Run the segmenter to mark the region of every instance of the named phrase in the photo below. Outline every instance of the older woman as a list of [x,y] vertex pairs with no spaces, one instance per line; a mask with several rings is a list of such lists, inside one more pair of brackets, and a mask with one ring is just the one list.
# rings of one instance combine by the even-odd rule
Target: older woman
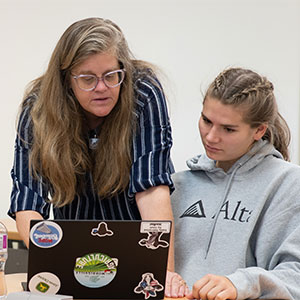
[[[29,223],[31,219],[49,218],[50,203],[54,205],[54,218],[73,219],[173,219],[170,202],[170,190],[174,189],[170,174],[173,169],[170,157],[170,149],[172,144],[171,129],[163,90],[151,65],[145,62],[134,60],[123,34],[119,27],[111,21],[98,18],[89,18],[73,23],[63,34],[56,46],[44,75],[33,81],[26,94],[22,104],[15,147],[15,158],[12,173],[13,185],[9,215],[16,219],[19,232],[27,245],[29,240]],[[172,242],[170,249],[169,271],[173,269]],[[175,273],[168,273],[168,281],[181,279]]]

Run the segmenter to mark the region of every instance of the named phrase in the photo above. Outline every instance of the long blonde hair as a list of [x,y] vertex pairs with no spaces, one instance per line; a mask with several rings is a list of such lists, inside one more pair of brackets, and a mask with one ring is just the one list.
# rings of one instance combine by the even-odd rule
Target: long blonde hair
[[204,98],[204,103],[207,98],[208,97],[216,99],[227,105],[232,105],[240,107],[243,109],[243,120],[253,128],[265,123],[268,125],[267,131],[262,138],[269,141],[283,156],[285,160],[289,160],[289,155],[288,146],[290,142],[290,131],[286,122],[279,112],[273,90],[273,84],[264,77],[250,70],[241,68],[230,68],[220,73],[209,87]]
[[[65,31],[56,46],[49,62],[48,68],[43,76],[33,81],[24,98],[23,107],[26,103],[26,99],[33,94],[37,95],[36,101],[29,101],[32,103],[31,115],[33,122],[33,143],[30,155],[30,165],[35,177],[41,176],[52,185],[52,201],[55,206],[62,206],[72,202],[76,193],[84,188],[86,173],[91,170],[96,192],[102,197],[110,197],[123,190],[128,186],[130,171],[132,138],[135,127],[135,122],[133,118],[134,104],[133,73],[136,69],[136,64],[141,67],[142,63],[135,63],[122,32],[118,26],[111,21],[99,18],[88,18],[74,23]],[[70,71],[92,54],[109,51],[114,53],[121,66],[126,69],[126,76],[121,86],[119,99],[115,107],[102,123],[97,149],[90,153],[84,133],[84,121],[83,112],[70,87]],[[149,66],[145,62],[145,68]]]

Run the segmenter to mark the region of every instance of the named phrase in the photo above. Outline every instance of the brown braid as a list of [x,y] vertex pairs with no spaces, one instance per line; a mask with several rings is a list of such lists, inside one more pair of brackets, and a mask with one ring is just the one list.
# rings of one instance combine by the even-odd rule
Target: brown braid
[[228,105],[241,106],[244,112],[244,121],[252,127],[256,127],[264,123],[268,124],[268,128],[263,138],[269,141],[283,156],[285,160],[289,160],[289,155],[288,146],[290,142],[290,131],[286,122],[278,111],[276,100],[273,92],[274,88],[272,83],[265,78],[250,70],[239,68],[230,68],[232,69],[227,69],[220,73],[209,87],[204,98],[204,102],[207,97],[220,100],[223,104]]

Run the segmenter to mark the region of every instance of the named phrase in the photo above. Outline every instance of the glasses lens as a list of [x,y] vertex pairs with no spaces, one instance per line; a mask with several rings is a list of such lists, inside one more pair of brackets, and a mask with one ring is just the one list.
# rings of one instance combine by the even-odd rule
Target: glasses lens
[[79,88],[83,89],[84,90],[90,90],[94,89],[97,83],[97,78],[95,76],[91,75],[81,75],[77,77],[77,81]]
[[113,87],[117,86],[121,84],[124,78],[124,72],[121,70],[117,70],[108,73],[103,76],[103,79],[105,83],[108,87]]

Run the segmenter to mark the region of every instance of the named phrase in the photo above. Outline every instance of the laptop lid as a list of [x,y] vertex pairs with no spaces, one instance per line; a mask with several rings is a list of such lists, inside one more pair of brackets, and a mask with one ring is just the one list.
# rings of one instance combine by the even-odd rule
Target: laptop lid
[[102,221],[80,220],[31,220],[28,266],[28,289],[33,292],[44,294],[54,294],[71,295],[76,299],[163,299],[170,237],[171,221]]

